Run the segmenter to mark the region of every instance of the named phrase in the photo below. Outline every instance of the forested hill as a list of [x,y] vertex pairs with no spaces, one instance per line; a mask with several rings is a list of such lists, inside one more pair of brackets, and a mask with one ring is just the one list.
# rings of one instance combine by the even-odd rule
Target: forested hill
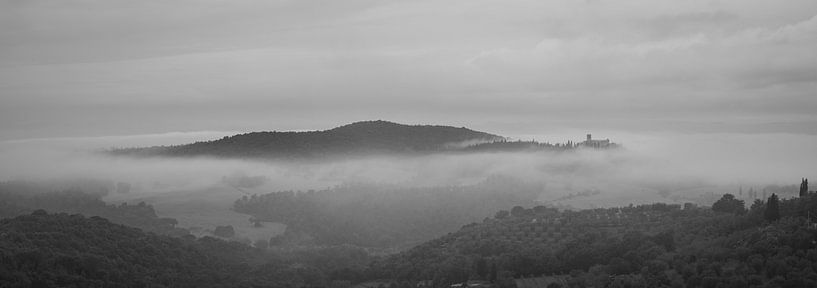
[[49,214],[40,209],[31,214],[0,220],[0,287],[299,287],[308,286],[310,276],[264,257],[258,250],[236,242],[227,242],[209,237],[194,239],[190,236],[181,238],[157,235],[143,232],[137,229],[111,223],[100,217],[85,217],[81,215]]
[[131,226],[149,232],[173,236],[181,236],[189,234],[187,230],[176,227],[177,220],[170,218],[162,218],[157,215],[153,207],[143,202],[136,205],[129,205],[125,203],[118,205],[109,205],[102,200],[102,196],[108,192],[103,186],[88,185],[89,191],[96,191],[96,193],[88,193],[78,188],[66,190],[51,190],[43,185],[27,182],[15,181],[0,182],[0,218],[10,218],[30,213],[36,210],[42,209],[53,212],[76,213],[81,213],[88,216],[97,216],[106,218],[115,223]]
[[500,141],[505,139],[493,134],[448,126],[414,125],[405,125],[381,120],[358,122],[324,131],[292,132],[255,132],[230,136],[217,140],[174,146],[161,146],[138,148],[115,149],[109,152],[115,155],[148,156],[203,156],[253,158],[316,158],[321,157],[390,154],[402,155],[407,154],[428,153],[449,150],[453,147],[483,142]]
[[781,200],[774,194],[766,201],[756,199],[749,209],[744,208],[744,202],[727,193],[712,208],[661,204],[575,211],[562,211],[541,206],[530,209],[515,207],[510,211],[500,211],[494,218],[464,226],[458,231],[428,242],[374,264],[367,274],[368,279],[391,279],[413,283],[423,281],[446,284],[477,280],[492,281],[502,288],[535,281],[539,285],[523,287],[817,287],[817,225],[813,222],[817,211],[817,194],[805,193],[797,198]]

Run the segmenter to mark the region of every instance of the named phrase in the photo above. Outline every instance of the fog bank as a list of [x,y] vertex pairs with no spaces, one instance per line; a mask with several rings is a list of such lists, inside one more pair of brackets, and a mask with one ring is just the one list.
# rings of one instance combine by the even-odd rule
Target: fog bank
[[[608,137],[625,145],[620,151],[599,151],[583,150],[570,152],[506,153],[435,155],[416,157],[377,157],[320,163],[304,163],[232,160],[205,158],[112,158],[94,152],[101,148],[183,143],[193,137],[202,140],[218,138],[225,133],[215,132],[156,135],[60,139],[46,139],[0,142],[0,179],[5,180],[40,180],[44,179],[91,178],[132,184],[129,198],[176,191],[191,191],[216,186],[228,187],[226,194],[238,197],[244,193],[263,193],[280,190],[320,189],[346,182],[371,182],[418,186],[459,185],[474,183],[493,175],[511,176],[525,181],[545,183],[542,201],[550,201],[584,193],[601,195],[593,205],[605,206],[609,204],[648,199],[643,195],[653,195],[657,192],[710,191],[717,192],[742,186],[749,187],[770,184],[791,184],[811,175],[817,156],[812,150],[817,144],[817,136],[792,134],[647,134],[617,133]],[[233,181],[248,177],[256,182],[252,187],[237,187]],[[566,139],[537,137],[539,141],[561,142]]]

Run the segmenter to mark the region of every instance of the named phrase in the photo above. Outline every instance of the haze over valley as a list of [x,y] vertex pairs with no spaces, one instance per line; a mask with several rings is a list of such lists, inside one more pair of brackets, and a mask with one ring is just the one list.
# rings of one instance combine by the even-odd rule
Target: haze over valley
[[[708,134],[642,134],[622,133],[612,139],[621,145],[615,149],[567,148],[556,146],[583,142],[582,138],[568,135],[555,139],[540,137],[506,137],[474,131],[475,138],[436,143],[441,149],[407,153],[396,144],[393,151],[379,147],[378,153],[358,154],[323,152],[323,159],[303,156],[292,158],[244,157],[241,142],[227,151],[236,151],[236,156],[208,154],[210,150],[202,150],[197,154],[169,155],[124,154],[120,152],[162,150],[167,148],[125,149],[112,147],[156,147],[160,145],[178,145],[211,140],[215,143],[231,139],[222,132],[180,133],[160,135],[4,141],[2,151],[4,180],[68,182],[72,179],[93,179],[110,191],[102,199],[112,204],[145,202],[154,206],[158,215],[178,219],[181,226],[199,231],[212,230],[221,225],[234,225],[239,236],[251,241],[283,234],[284,224],[276,223],[264,228],[252,227],[247,215],[235,212],[232,203],[240,197],[282,191],[324,190],[346,185],[368,185],[385,193],[414,193],[411,188],[440,189],[434,187],[470,187],[498,177],[533,186],[514,204],[543,205],[572,209],[611,207],[660,202],[681,204],[689,202],[710,206],[720,194],[752,189],[761,190],[768,186],[790,186],[790,175],[807,169],[814,160],[810,148],[817,144],[817,137],[808,135],[716,133]],[[482,151],[464,148],[492,141],[530,143],[534,138],[553,147]],[[377,130],[412,127],[390,122],[377,121],[356,123],[345,127]],[[481,213],[473,213],[452,224],[454,228],[493,214],[490,209]],[[70,189],[70,184],[56,185],[51,190]],[[291,145],[299,147],[314,147],[308,141]],[[362,134],[356,141],[363,143],[371,136]],[[357,143],[354,148],[361,153],[368,152]],[[412,139],[421,144],[427,139],[420,137]],[[127,189],[117,189],[117,184],[127,185]],[[456,197],[470,197],[466,191]]]

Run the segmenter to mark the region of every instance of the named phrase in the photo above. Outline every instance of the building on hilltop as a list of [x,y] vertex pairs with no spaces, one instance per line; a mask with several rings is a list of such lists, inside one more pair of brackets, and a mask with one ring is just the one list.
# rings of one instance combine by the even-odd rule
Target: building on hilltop
[[611,142],[609,139],[599,140],[592,139],[592,135],[587,133],[587,137],[586,141],[579,143],[578,142],[579,146],[590,148],[600,149],[607,148],[612,148],[616,146],[616,144]]

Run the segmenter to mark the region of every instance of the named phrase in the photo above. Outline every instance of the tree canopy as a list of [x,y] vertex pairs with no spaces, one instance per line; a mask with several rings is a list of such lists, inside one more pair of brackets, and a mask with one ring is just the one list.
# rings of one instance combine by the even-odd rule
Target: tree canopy
[[717,201],[712,205],[712,210],[719,212],[730,213],[742,215],[746,212],[745,204],[743,200],[736,199],[733,194],[725,194]]

